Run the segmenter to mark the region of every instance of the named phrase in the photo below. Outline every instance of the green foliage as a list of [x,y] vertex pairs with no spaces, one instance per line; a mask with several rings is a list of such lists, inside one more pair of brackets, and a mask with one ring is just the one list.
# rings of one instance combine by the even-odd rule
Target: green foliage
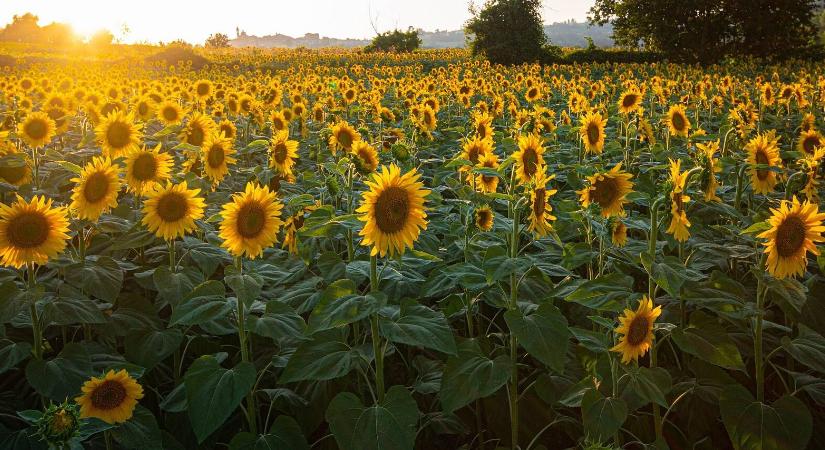
[[226,34],[220,33],[214,33],[209,36],[206,40],[204,44],[206,47],[215,48],[226,48],[230,47],[230,42],[229,38]]
[[421,41],[418,30],[410,28],[406,31],[402,31],[397,29],[390,32],[380,33],[374,37],[369,45],[365,47],[365,51],[370,52],[376,52],[380,51],[385,52],[405,53],[414,51],[421,46]]
[[509,65],[529,62],[548,61],[550,56],[545,46],[547,41],[544,31],[540,12],[541,0],[487,0],[480,11],[472,11],[473,17],[465,24],[465,32],[471,40],[470,47],[473,55],[482,55],[494,63]]

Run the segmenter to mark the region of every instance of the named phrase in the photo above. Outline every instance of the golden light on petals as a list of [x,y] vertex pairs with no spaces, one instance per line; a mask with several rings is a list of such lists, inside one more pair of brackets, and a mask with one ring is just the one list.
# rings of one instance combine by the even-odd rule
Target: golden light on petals
[[655,320],[661,315],[661,306],[653,307],[653,301],[646,296],[644,296],[636,310],[625,309],[623,315],[619,319],[620,325],[616,328],[615,332],[620,335],[618,344],[611,348],[611,351],[622,354],[622,363],[626,364],[632,361],[636,361],[647,352],[653,343],[654,335],[653,331]]
[[806,201],[802,204],[795,196],[792,201],[783,201],[778,209],[771,209],[773,214],[769,221],[771,228],[757,236],[768,240],[764,244],[767,257],[767,270],[776,278],[782,278],[800,276],[804,274],[807,266],[807,252],[819,255],[817,243],[825,241],[822,235],[825,230],[825,213],[819,213],[817,204]]
[[95,157],[82,171],[79,177],[71,180],[76,183],[72,196],[71,210],[76,211],[78,218],[95,221],[99,218],[101,214],[117,206],[117,199],[120,188],[120,168],[112,163],[108,157]]
[[42,196],[35,196],[29,203],[19,196],[12,205],[0,204],[0,263],[5,266],[18,268],[30,263],[41,265],[45,264],[64,250],[67,244],[69,225],[66,207],[52,207],[52,200]]
[[199,197],[200,189],[189,189],[185,181],[179,184],[172,184],[167,182],[166,186],[157,185],[153,190],[148,193],[144,202],[142,223],[157,236],[166,240],[172,240],[196,229],[195,221],[203,218],[205,205],[203,198]]
[[97,418],[109,424],[122,423],[130,419],[138,402],[144,395],[142,386],[123,369],[117,372],[110,370],[102,377],[93,377],[84,383],[81,389],[82,394],[74,399],[80,405],[82,418]]
[[629,181],[633,176],[621,169],[621,162],[614,167],[614,168],[607,172],[598,173],[592,176],[588,177],[588,185],[581,190],[577,192],[580,196],[583,207],[587,207],[591,204],[595,204],[599,206],[603,217],[619,216],[624,216],[624,204],[627,203],[627,195],[631,193],[634,183]]
[[246,186],[245,191],[234,195],[231,201],[224,205],[221,214],[223,220],[220,226],[219,235],[223,241],[222,246],[235,256],[245,256],[249,258],[256,258],[262,255],[264,250],[277,242],[277,234],[282,224],[281,213],[283,206],[277,199],[276,193],[269,190],[267,186],[258,186],[250,182]]

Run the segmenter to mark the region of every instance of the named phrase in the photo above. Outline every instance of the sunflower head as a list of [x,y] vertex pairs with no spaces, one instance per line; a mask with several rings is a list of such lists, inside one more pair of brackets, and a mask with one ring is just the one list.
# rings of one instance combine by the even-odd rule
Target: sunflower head
[[818,148],[823,145],[821,134],[812,128],[807,131],[803,131],[800,136],[797,147],[800,153],[812,155],[816,150]]
[[644,296],[636,310],[625,309],[624,313],[619,319],[620,325],[616,328],[615,332],[620,335],[618,344],[611,348],[612,351],[622,354],[622,363],[628,364],[631,361],[638,361],[638,358],[644,355],[652,345],[654,336],[653,329],[655,321],[661,313],[661,306],[653,307],[653,301],[646,296]]
[[31,147],[41,147],[49,143],[55,135],[57,128],[54,120],[47,114],[43,112],[31,112],[23,119],[18,128],[18,135],[22,138],[25,143]]
[[277,240],[277,234],[282,224],[281,217],[282,204],[277,200],[276,193],[271,191],[265,186],[261,187],[251,183],[247,184],[244,192],[235,194],[230,202],[224,205],[221,213],[223,220],[220,227],[219,235],[223,240],[222,246],[235,256],[245,256],[249,258],[256,258],[262,255],[264,250],[274,244]]
[[69,448],[69,441],[78,436],[81,428],[80,408],[77,404],[66,401],[60,404],[50,404],[35,424],[38,436],[49,444],[51,448]]
[[156,185],[154,189],[147,194],[143,209],[144,215],[142,222],[152,232],[157,236],[166,240],[172,240],[196,229],[195,221],[203,217],[205,205],[204,200],[198,196],[200,189],[188,189],[186,181],[179,184],[172,184],[167,182],[166,186]]
[[79,218],[96,222],[102,213],[117,206],[117,199],[120,188],[120,168],[112,163],[108,157],[95,157],[82,171],[79,177],[71,180],[76,183],[72,196],[71,209],[77,212]]
[[605,141],[605,128],[607,123],[607,119],[602,117],[600,113],[595,111],[589,113],[582,117],[579,132],[584,143],[585,149],[588,153],[598,154],[602,153]]
[[636,88],[632,88],[622,93],[617,104],[619,112],[623,114],[628,114],[637,110],[642,102],[642,96],[640,92]]
[[530,211],[528,229],[534,233],[537,237],[543,237],[550,233],[553,229],[552,224],[556,217],[552,215],[552,207],[549,202],[549,198],[557,192],[555,189],[551,189],[547,187],[548,183],[556,176],[546,174],[546,168],[541,166],[538,173],[534,179],[533,185],[530,194]]
[[95,417],[109,424],[122,423],[130,419],[139,399],[143,398],[143,387],[123,369],[117,372],[110,370],[102,377],[93,377],[82,386],[82,394],[74,399],[80,406],[81,418]]
[[772,216],[769,220],[771,228],[757,236],[768,240],[764,243],[767,256],[767,269],[776,279],[803,275],[806,269],[808,252],[818,256],[817,243],[825,241],[822,234],[825,230],[823,223],[825,219],[825,213],[819,213],[817,205],[808,201],[801,203],[795,196],[792,201],[783,201],[778,209],[772,209]]
[[354,142],[361,141],[361,135],[350,124],[345,121],[340,121],[331,127],[331,135],[329,138],[329,147],[334,155],[338,149],[342,149],[345,151],[350,151]]
[[197,147],[202,147],[207,138],[213,133],[216,126],[215,122],[208,116],[199,112],[195,112],[189,120],[187,124],[184,128],[180,136],[181,142]]
[[156,112],[157,117],[164,125],[168,126],[180,124],[183,119],[183,110],[177,102],[171,101],[165,101],[158,105]]
[[140,147],[141,137],[140,130],[143,125],[134,123],[134,118],[132,114],[128,114],[120,110],[117,110],[105,116],[105,117],[95,130],[97,141],[101,146],[105,155],[113,159],[127,154]]
[[406,248],[413,246],[420,233],[427,225],[424,199],[430,193],[419,180],[420,175],[414,168],[403,175],[397,165],[383,166],[380,172],[373,173],[372,180],[365,182],[370,189],[363,194],[361,205],[356,211],[361,214],[358,219],[366,223],[359,234],[363,237],[362,245],[371,246],[371,255],[381,256],[403,254]]
[[282,175],[287,176],[291,176],[293,172],[293,167],[298,157],[298,148],[299,144],[297,141],[289,139],[289,131],[285,129],[274,134],[269,143],[270,153],[270,167],[274,168]]
[[516,162],[516,176],[520,184],[529,184],[539,172],[539,168],[545,164],[543,156],[545,149],[543,142],[543,138],[536,134],[521,135],[518,140],[518,150],[512,155]]
[[366,175],[374,172],[377,168],[379,163],[377,150],[373,146],[364,141],[359,141],[353,144],[351,152],[354,157],[353,159],[356,168],[361,174]]
[[173,161],[171,155],[160,152],[161,144],[159,144],[153,149],[144,148],[132,151],[126,158],[126,180],[130,190],[139,194],[152,189],[158,184],[168,180],[172,169]]
[[30,263],[42,265],[58,255],[67,246],[69,224],[66,207],[52,207],[52,200],[36,195],[29,203],[19,196],[12,205],[0,204],[0,263],[5,266],[18,268]]
[[772,191],[778,182],[777,178],[777,174],[773,169],[781,168],[781,159],[778,146],[778,139],[773,131],[765,133],[761,133],[749,141],[744,147],[747,157],[753,190],[758,194],[766,194]]
[[595,204],[599,206],[603,217],[612,217],[624,215],[624,205],[627,201],[626,196],[632,192],[633,182],[629,181],[633,176],[621,169],[621,163],[618,163],[614,168],[607,172],[598,173],[592,176],[588,177],[588,185],[578,192],[583,206],[587,207],[591,204]]
[[627,242],[627,228],[622,220],[615,220],[611,227],[611,241],[614,246],[619,247],[624,247]]
[[686,109],[683,104],[676,104],[669,108],[665,121],[668,127],[671,136],[676,136],[687,137],[691,126],[689,119],[687,118]]
[[229,165],[236,162],[234,156],[235,150],[233,149],[232,140],[224,136],[222,132],[213,132],[205,140],[201,150],[202,165],[206,176],[216,185],[229,173]]
[[475,209],[474,214],[474,223],[476,228],[482,231],[488,231],[492,230],[494,223],[494,214],[492,210],[489,206],[485,205]]

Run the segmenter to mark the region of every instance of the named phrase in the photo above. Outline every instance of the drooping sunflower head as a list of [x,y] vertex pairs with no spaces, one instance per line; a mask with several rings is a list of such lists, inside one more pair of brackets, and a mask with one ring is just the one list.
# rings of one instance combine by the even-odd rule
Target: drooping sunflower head
[[216,126],[215,122],[208,116],[199,112],[195,112],[189,120],[187,124],[182,131],[180,138],[181,142],[197,147],[202,147],[207,138],[213,133]]
[[753,190],[758,194],[766,194],[772,191],[777,183],[777,174],[774,170],[778,169],[781,165],[781,159],[778,146],[778,139],[773,131],[765,133],[761,133],[753,138],[746,144],[744,148],[747,154],[747,161],[750,167],[750,173]]
[[353,143],[361,140],[361,135],[350,124],[345,121],[340,121],[331,127],[331,135],[329,138],[329,147],[334,155],[338,149],[342,149],[347,152],[351,150]]
[[165,182],[169,179],[173,164],[173,158],[167,153],[160,152],[161,144],[159,144],[153,149],[144,148],[132,151],[126,158],[126,181],[131,191],[140,194],[146,191],[153,189],[157,184]]
[[602,117],[600,113],[595,111],[589,113],[582,117],[580,124],[579,132],[584,143],[586,152],[596,154],[602,153],[605,141],[605,128],[607,124],[607,119]]
[[720,147],[720,141],[718,140],[697,144],[698,153],[697,157],[701,168],[701,187],[704,193],[704,200],[708,202],[713,201],[722,201],[716,194],[716,190],[720,186],[715,174],[721,171],[721,167],[719,167],[715,156]]
[[[476,137],[466,139],[462,145],[462,151],[458,158],[470,161],[474,166],[478,164],[482,157],[492,152],[492,141],[488,139],[483,139]],[[464,172],[471,170],[472,166],[465,165],[459,167],[459,171]]]
[[538,172],[539,167],[545,164],[543,156],[545,149],[543,142],[543,138],[536,134],[521,135],[518,140],[518,144],[519,150],[512,155],[516,162],[516,175],[520,184],[526,184],[532,181]]
[[377,168],[379,163],[378,154],[375,148],[365,141],[359,141],[353,144],[351,152],[354,157],[353,160],[357,169],[360,173],[365,175],[374,172]]
[[41,147],[49,143],[55,135],[57,127],[54,121],[50,118],[48,114],[41,112],[30,112],[19,125],[18,130],[18,135],[22,138],[25,143],[31,147]]
[[220,226],[219,235],[223,240],[222,246],[235,256],[245,256],[253,259],[262,255],[264,250],[274,244],[277,240],[277,235],[281,225],[281,211],[283,206],[277,199],[277,194],[269,190],[267,186],[261,187],[251,182],[247,184],[244,192],[235,194],[230,202],[224,205],[221,213],[223,220]]
[[475,209],[474,214],[474,223],[477,229],[484,231],[488,231],[492,230],[494,223],[494,214],[492,210],[489,206],[485,205]]
[[768,240],[764,243],[767,256],[767,270],[776,278],[782,278],[800,276],[804,274],[807,266],[807,253],[820,254],[816,244],[825,240],[822,235],[825,230],[823,223],[825,219],[825,213],[819,213],[817,204],[806,201],[801,204],[795,196],[792,201],[783,201],[778,209],[772,209],[773,214],[769,221],[771,228],[757,236]]
[[19,187],[31,183],[32,179],[32,171],[29,157],[24,152],[18,151],[17,147],[9,141],[5,141],[8,133],[0,133],[0,157],[3,161],[0,161],[0,180],[7,183]]
[[105,117],[95,130],[97,141],[101,146],[105,155],[113,159],[127,154],[140,147],[142,124],[134,124],[134,118],[132,114],[128,114],[120,110],[116,110]]
[[611,228],[611,241],[614,246],[619,247],[624,247],[627,242],[627,228],[622,220],[615,220]]
[[692,199],[684,193],[686,186],[688,170],[683,172],[680,170],[681,160],[670,160],[670,185],[672,186],[670,194],[671,202],[671,221],[669,227],[666,232],[673,235],[676,240],[682,242],[686,241],[690,236],[689,230],[690,223],[687,217],[685,205]]
[[675,104],[669,108],[665,121],[668,127],[671,136],[676,136],[687,137],[690,129],[691,125],[686,113],[686,108],[681,104]]
[[631,361],[638,361],[638,358],[644,355],[652,345],[654,337],[653,329],[655,321],[661,314],[661,306],[653,307],[653,301],[646,296],[641,299],[639,306],[636,311],[625,309],[623,315],[619,319],[620,324],[614,331],[620,335],[618,344],[610,350],[622,354],[622,363],[628,364]]
[[614,167],[614,168],[607,172],[598,173],[592,176],[588,177],[588,185],[578,192],[583,206],[587,207],[591,204],[595,204],[599,206],[603,217],[607,217],[620,216],[624,215],[624,205],[627,201],[626,196],[631,193],[634,183],[630,181],[633,175],[625,172],[621,169],[621,162]]
[[546,175],[546,167],[541,166],[538,173],[534,179],[533,185],[530,194],[530,211],[528,229],[534,233],[537,237],[543,237],[549,234],[553,230],[552,223],[556,218],[552,213],[552,207],[549,202],[549,198],[557,192],[555,189],[550,189],[547,185],[556,175]]
[[[475,176],[475,189],[480,192],[487,193],[492,193],[496,192],[499,181],[499,177],[482,173],[480,173]],[[496,169],[499,167],[498,156],[491,151],[483,155],[476,166],[477,168],[492,169]],[[473,175],[469,173],[468,177],[472,177]]]
[[35,196],[29,203],[19,196],[12,205],[0,204],[0,264],[5,266],[18,268],[30,263],[43,265],[63,251],[67,244],[69,224],[65,207],[52,207],[52,200],[41,196]]
[[223,133],[226,138],[234,141],[237,135],[237,127],[231,120],[224,119],[219,123],[217,132]]
[[117,199],[120,188],[120,181],[119,177],[120,167],[112,163],[108,157],[95,157],[82,171],[79,177],[71,180],[76,183],[72,196],[71,210],[75,210],[79,218],[93,221],[97,221],[101,214],[117,206]]
[[380,171],[373,174],[372,180],[365,182],[370,189],[363,193],[361,205],[356,211],[361,214],[358,219],[366,223],[359,234],[363,236],[362,245],[371,246],[371,255],[378,255],[382,257],[388,254],[392,256],[403,253],[408,247],[412,248],[422,229],[426,229],[427,223],[424,205],[425,197],[430,193],[419,180],[420,175],[415,168],[402,175],[399,167],[393,164],[388,167],[383,166]]
[[292,169],[298,157],[297,151],[299,143],[294,140],[289,140],[289,131],[286,129],[275,134],[270,141],[270,167],[277,169],[279,173],[285,176],[291,176],[293,172]]
[[81,406],[81,418],[95,417],[109,424],[121,423],[125,422],[131,418],[139,399],[143,398],[143,388],[135,379],[131,377],[124,368],[117,372],[110,370],[102,377],[93,377],[84,383],[81,395],[74,399]]
[[205,175],[215,184],[219,183],[229,172],[229,165],[236,163],[236,158],[233,156],[235,152],[231,140],[222,134],[224,133],[212,132],[205,140],[201,150],[202,165]]
[[817,148],[823,145],[822,135],[814,129],[810,129],[802,132],[798,141],[797,148],[800,153],[809,154],[813,154]]
[[156,185],[152,191],[148,192],[144,203],[142,223],[157,236],[166,240],[172,240],[194,230],[196,226],[195,221],[203,217],[205,206],[203,198],[199,197],[200,189],[188,189],[186,181],[179,184],[172,184],[167,182],[166,186]]

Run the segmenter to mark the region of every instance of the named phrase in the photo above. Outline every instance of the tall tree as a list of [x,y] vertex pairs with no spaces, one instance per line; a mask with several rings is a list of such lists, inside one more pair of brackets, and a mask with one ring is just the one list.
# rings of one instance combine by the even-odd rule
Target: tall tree
[[465,31],[472,40],[470,46],[474,55],[485,55],[491,62],[503,64],[517,64],[537,61],[543,58],[547,41],[540,12],[541,0],[487,0],[481,10],[470,9],[472,16],[465,26]]

